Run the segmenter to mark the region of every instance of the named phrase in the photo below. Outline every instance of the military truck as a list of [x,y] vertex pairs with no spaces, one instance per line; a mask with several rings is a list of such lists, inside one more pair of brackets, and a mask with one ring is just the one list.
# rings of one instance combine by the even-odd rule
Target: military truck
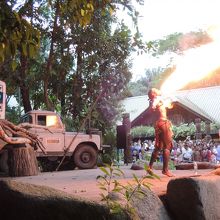
[[65,153],[66,159],[64,164],[67,164],[74,169],[74,165],[80,169],[88,169],[92,168],[96,166],[98,154],[102,150],[101,141],[101,133],[97,130],[94,129],[89,131],[88,133],[76,132],[69,132],[65,131],[65,126],[62,122],[61,117],[57,113],[49,111],[34,110],[28,112],[21,117],[21,124],[19,125],[25,126],[28,131],[32,133],[37,135],[39,139],[43,144],[45,153],[40,149],[36,149],[36,154],[38,161],[40,161],[42,166],[56,166],[61,160]]

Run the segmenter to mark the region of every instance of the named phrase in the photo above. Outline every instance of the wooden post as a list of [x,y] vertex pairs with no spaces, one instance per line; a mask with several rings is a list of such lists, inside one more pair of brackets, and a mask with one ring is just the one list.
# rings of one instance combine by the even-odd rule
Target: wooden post
[[132,161],[131,144],[131,133],[130,135],[131,125],[130,117],[129,113],[125,113],[127,114],[123,114],[123,126],[125,127],[126,135],[126,144],[124,152],[124,159],[125,164],[131,163]]
[[29,146],[10,145],[8,149],[8,155],[9,175],[12,176],[31,176],[38,175],[39,172],[38,165],[35,153],[33,147]]
[[200,118],[196,118],[195,121],[196,131],[195,136],[196,140],[200,139],[201,140],[202,139],[201,126],[201,119]]
[[206,135],[210,135],[210,130],[211,130],[210,126],[210,122],[208,121],[206,121],[205,124],[206,125],[205,128]]

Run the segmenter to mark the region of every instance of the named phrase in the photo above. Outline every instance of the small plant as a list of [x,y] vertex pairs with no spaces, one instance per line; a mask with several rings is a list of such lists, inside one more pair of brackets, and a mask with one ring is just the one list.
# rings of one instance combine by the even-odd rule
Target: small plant
[[100,193],[100,194],[102,198],[102,201],[105,201],[107,205],[110,209],[111,213],[117,213],[121,211],[121,209],[118,203],[114,201],[113,197],[113,192],[117,192],[119,189],[118,185],[119,187],[118,181],[113,179],[114,178],[117,176],[119,177],[124,175],[123,171],[116,167],[113,167],[113,166],[112,162],[109,166],[109,164],[105,164],[106,167],[99,167],[99,169],[105,174],[97,176],[97,177],[99,188],[104,192]]
[[169,162],[169,169],[171,170],[175,170],[176,168],[174,163],[171,159]]
[[[140,178],[138,178],[134,173],[133,176],[133,183],[132,184],[128,182],[127,185],[124,185],[114,178],[124,176],[124,175],[123,171],[119,168],[117,167],[113,167],[113,164],[109,165],[110,164],[106,164],[106,167],[100,167],[101,171],[105,174],[103,175],[99,175],[97,178],[99,187],[102,191],[100,194],[102,198],[102,201],[105,201],[110,210],[111,213],[122,213],[124,209],[127,213],[134,214],[134,210],[131,205],[131,201],[133,196],[137,194],[142,195],[146,195],[146,191],[144,191],[144,188],[150,189],[151,184],[148,182],[146,182],[146,179],[152,179],[154,178],[161,179],[156,175],[149,169],[148,169],[146,163],[144,166],[145,172],[146,170],[146,175],[145,175]],[[125,201],[124,205],[118,201],[117,202],[117,197],[118,199],[120,194],[123,197]]]
[[144,154],[144,158],[146,161],[150,161],[151,157],[151,154],[146,153]]

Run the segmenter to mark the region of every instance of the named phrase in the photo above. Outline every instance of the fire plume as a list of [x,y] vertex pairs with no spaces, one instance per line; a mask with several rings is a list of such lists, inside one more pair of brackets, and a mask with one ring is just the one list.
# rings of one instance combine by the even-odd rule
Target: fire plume
[[179,57],[176,64],[176,68],[174,72],[168,77],[161,87],[161,93],[167,95],[176,91],[184,87],[190,82],[197,81],[203,78],[214,71],[220,67],[220,62],[219,58],[220,54],[220,34],[219,29],[215,29],[215,31],[209,31],[209,35],[214,40],[210,43],[206,44],[199,47],[190,49],[185,52],[183,56]]

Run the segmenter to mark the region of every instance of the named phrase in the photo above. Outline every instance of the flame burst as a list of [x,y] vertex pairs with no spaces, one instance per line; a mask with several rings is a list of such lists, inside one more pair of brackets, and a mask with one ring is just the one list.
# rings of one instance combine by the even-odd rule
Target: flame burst
[[161,87],[161,92],[164,94],[169,94],[174,92],[184,87],[190,82],[197,81],[203,78],[207,75],[215,70],[220,67],[220,62],[219,58],[220,54],[220,34],[219,29],[214,29],[210,29],[208,33],[212,37],[213,41],[211,43],[195,48],[187,50],[183,56],[179,58],[176,65],[176,69],[164,83]]

